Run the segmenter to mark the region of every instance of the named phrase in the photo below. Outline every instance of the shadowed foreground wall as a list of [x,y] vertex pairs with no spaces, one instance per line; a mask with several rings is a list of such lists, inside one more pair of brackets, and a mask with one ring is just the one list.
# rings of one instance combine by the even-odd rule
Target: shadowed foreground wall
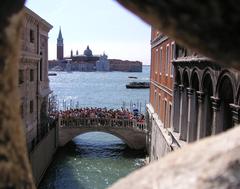
[[17,80],[18,82],[18,70],[19,44],[19,38],[22,14],[21,16],[20,10],[23,8],[24,1],[20,0],[16,1],[12,0],[2,0],[0,8],[0,188],[35,188],[32,179],[31,170],[28,161],[26,150],[25,140],[23,134],[23,128],[19,114],[19,102]]
[[[240,41],[239,34],[240,13],[239,15],[240,6],[237,1],[228,1],[212,0],[214,1],[200,0],[195,1],[189,0],[182,1],[172,0],[147,0],[143,1],[137,0],[120,0],[126,6],[169,36],[174,38],[193,49],[219,61],[226,66],[230,66],[239,69],[240,50],[239,45]],[[202,188],[213,189],[235,189],[240,188],[240,135],[239,137],[240,129],[239,127],[228,132],[186,147],[169,155],[157,162],[134,173],[129,177],[115,184],[112,188],[136,188],[140,189],[147,188],[181,189],[185,188],[198,189]],[[0,171],[1,175],[0,180],[0,188],[35,188],[32,181],[32,176],[26,154],[26,150],[19,113],[19,102],[17,88],[18,75],[17,70],[20,22],[20,11],[24,5],[24,0],[2,0],[0,8]]]
[[148,189],[240,189],[240,183],[240,127],[239,127],[226,133],[210,138],[204,139],[195,144],[191,144],[179,150],[169,154],[160,160],[149,165],[131,174],[124,179],[121,179],[109,189],[125,189],[129,188]]
[[240,29],[239,25],[240,21],[240,6],[237,1],[205,0],[160,0],[116,0],[143,19],[145,21],[154,26],[154,28],[158,29],[165,34],[179,43],[192,50],[198,52],[219,62],[225,66],[233,67],[239,69],[240,51],[239,44],[240,46],[240,40],[239,35]]

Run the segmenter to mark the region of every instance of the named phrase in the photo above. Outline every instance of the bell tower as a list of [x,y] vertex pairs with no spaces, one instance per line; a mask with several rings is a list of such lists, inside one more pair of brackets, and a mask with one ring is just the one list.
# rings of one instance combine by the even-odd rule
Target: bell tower
[[57,40],[57,60],[62,60],[64,57],[64,47],[62,34],[61,30],[61,26],[60,28],[59,33]]

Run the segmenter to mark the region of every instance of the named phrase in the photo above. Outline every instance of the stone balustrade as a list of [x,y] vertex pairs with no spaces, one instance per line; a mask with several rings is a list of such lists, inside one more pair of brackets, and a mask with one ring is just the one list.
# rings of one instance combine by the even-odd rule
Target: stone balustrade
[[59,126],[62,127],[89,127],[100,127],[119,128],[126,128],[144,132],[146,132],[146,126],[144,122],[138,122],[137,120],[133,119],[121,119],[103,118],[99,118],[81,117],[74,117],[66,118],[60,117],[59,120]]

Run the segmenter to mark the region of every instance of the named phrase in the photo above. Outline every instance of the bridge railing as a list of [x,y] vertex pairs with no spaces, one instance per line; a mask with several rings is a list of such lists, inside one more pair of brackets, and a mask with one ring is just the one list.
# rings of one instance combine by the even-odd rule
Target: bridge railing
[[59,117],[59,126],[62,127],[97,127],[124,128],[136,129],[141,131],[145,131],[146,127],[146,124],[142,122],[138,122],[137,120],[131,119],[118,119],[100,118],[83,118],[79,117],[73,118],[72,117],[68,118]]

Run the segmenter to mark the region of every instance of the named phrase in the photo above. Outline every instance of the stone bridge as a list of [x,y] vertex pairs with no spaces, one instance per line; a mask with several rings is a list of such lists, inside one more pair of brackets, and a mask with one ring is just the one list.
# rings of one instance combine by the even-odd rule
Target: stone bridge
[[75,117],[67,118],[59,117],[59,146],[63,146],[77,136],[89,132],[93,132],[97,131],[111,134],[119,138],[132,149],[142,149],[146,148],[146,136],[147,132],[146,128],[145,123],[140,123],[133,119],[121,119],[99,118],[87,118]]

